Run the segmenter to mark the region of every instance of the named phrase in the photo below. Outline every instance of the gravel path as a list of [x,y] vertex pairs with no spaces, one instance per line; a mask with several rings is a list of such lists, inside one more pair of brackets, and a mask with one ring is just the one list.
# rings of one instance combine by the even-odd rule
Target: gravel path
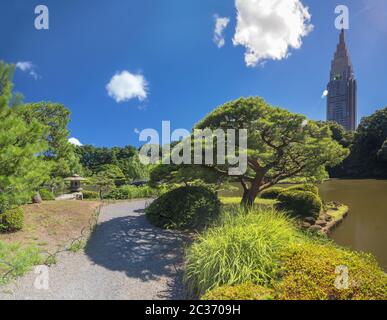
[[34,283],[37,276],[33,271],[6,287],[0,287],[0,299],[91,299],[143,299],[147,300],[154,299],[185,299],[182,281],[182,261],[184,246],[188,239],[180,233],[158,229],[147,222],[143,212],[146,202],[142,200],[132,202],[109,205],[102,210],[99,223],[84,252],[73,253],[67,252],[60,255],[57,264],[49,268],[49,289],[36,289]]

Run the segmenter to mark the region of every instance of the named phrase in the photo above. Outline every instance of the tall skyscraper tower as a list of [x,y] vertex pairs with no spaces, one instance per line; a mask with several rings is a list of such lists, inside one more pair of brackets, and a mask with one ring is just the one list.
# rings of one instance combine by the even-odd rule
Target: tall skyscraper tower
[[327,101],[327,121],[334,121],[340,124],[348,131],[356,129],[357,119],[357,82],[355,78],[347,47],[346,47],[344,30],[342,30],[340,34],[340,40],[331,66],[330,79],[327,88],[328,92]]

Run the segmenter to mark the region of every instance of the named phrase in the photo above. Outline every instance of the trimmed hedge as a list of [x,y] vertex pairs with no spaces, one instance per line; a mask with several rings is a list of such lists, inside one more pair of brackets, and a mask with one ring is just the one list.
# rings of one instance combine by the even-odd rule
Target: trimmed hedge
[[233,286],[225,286],[213,289],[200,298],[203,300],[214,300],[212,301],[221,300],[273,300],[274,290],[253,284],[249,283]]
[[310,217],[318,217],[323,207],[322,202],[319,196],[311,192],[307,191],[285,191],[279,195],[278,200],[277,208],[280,210],[284,210],[290,212],[293,216]]
[[280,194],[286,190],[286,189],[278,187],[274,187],[269,189],[268,189],[261,192],[260,194],[260,198],[265,199],[277,199]]
[[[283,273],[282,281],[275,286],[279,294],[278,299],[283,300],[387,300],[387,274],[382,271],[375,259],[372,255],[355,252],[340,248],[332,244],[326,244],[316,243],[310,241],[300,245],[294,244],[287,249],[281,259],[283,263],[282,267]],[[339,275],[344,275],[343,270],[338,268],[341,266],[348,269],[348,282],[341,282],[342,287],[336,285]]]
[[5,232],[5,233],[18,231],[22,229],[24,224],[24,213],[22,208],[20,207],[16,207],[18,208],[10,209],[1,214],[0,215],[0,232]]
[[82,190],[83,198],[86,199],[99,199],[100,197],[99,192],[93,191],[84,190],[83,192]]
[[39,193],[43,201],[50,201],[55,200],[55,197],[53,193],[52,192],[44,188],[39,190]]
[[319,190],[317,186],[312,184],[300,184],[302,185],[297,185],[290,187],[284,190],[289,191],[306,191],[314,193],[314,194],[319,195]]
[[216,220],[220,214],[221,203],[215,193],[203,187],[195,186],[177,188],[164,194],[154,201],[145,211],[150,222],[159,227],[167,229],[176,229],[180,230],[185,229],[192,229],[199,230],[205,228]]

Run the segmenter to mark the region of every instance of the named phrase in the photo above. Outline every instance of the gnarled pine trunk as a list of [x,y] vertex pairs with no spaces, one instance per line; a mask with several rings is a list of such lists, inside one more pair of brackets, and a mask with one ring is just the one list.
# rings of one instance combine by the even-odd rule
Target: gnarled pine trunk
[[254,202],[260,191],[261,181],[262,183],[262,178],[257,177],[253,182],[252,180],[251,185],[249,189],[246,184],[242,183],[244,191],[242,199],[242,205],[246,208],[250,208],[253,206]]

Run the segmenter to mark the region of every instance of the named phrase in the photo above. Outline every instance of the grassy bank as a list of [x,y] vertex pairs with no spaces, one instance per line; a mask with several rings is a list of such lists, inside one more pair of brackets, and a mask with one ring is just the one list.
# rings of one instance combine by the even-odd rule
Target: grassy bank
[[[201,235],[187,252],[187,264],[185,280],[193,297],[216,300],[238,299],[319,300],[335,299],[340,300],[364,300],[387,299],[387,275],[381,269],[372,255],[354,252],[335,245],[325,237],[301,231],[294,220],[270,207],[256,207],[247,214],[235,207],[226,207],[223,213],[223,217],[216,227],[211,228]],[[337,280],[342,270],[347,270],[350,276],[348,282],[343,284]]]

